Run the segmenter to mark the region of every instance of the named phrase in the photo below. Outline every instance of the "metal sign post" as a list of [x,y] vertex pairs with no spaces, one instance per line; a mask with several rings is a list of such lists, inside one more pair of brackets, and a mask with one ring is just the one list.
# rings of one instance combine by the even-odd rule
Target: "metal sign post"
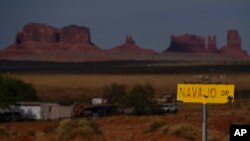
[[205,102],[203,105],[203,115],[202,130],[202,141],[206,141],[207,139],[207,116],[206,118],[207,114],[207,107]]

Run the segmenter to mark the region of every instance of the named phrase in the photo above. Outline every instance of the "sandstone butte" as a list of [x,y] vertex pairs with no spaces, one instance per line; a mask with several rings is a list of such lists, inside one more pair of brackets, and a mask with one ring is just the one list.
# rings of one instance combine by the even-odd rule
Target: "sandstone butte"
[[125,43],[121,45],[108,50],[104,50],[98,47],[91,41],[90,32],[87,27],[72,25],[66,27],[60,28],[55,28],[45,24],[31,23],[24,26],[22,30],[16,34],[15,42],[11,45],[4,49],[0,51],[0,60],[25,60],[58,61],[80,61],[97,61],[114,60],[116,59],[121,60],[118,56],[123,55],[130,57],[130,55],[137,55],[158,54],[154,51],[149,49],[144,49],[138,46],[133,39],[132,36],[127,36]]
[[72,25],[59,29],[43,24],[31,23],[24,26],[21,32],[18,32],[14,43],[0,52],[0,59],[21,60],[31,60],[54,61],[95,61],[108,59],[104,56],[105,52],[104,51],[91,42],[90,32],[88,28],[81,26]]
[[206,41],[204,37],[202,36],[195,35],[189,34],[184,34],[177,36],[171,36],[170,46],[163,52],[172,52],[191,53],[214,53],[232,57],[246,57],[248,56],[247,52],[241,49],[241,39],[239,34],[237,30],[229,30],[227,34],[227,45],[226,45],[219,49],[217,47],[216,40],[216,36],[208,36],[207,44],[207,48],[206,45]]
[[[68,62],[75,61],[73,62],[90,61],[121,60],[121,56],[127,56],[127,58],[134,59],[130,56],[138,56],[157,55],[161,55],[153,50],[141,48],[134,40],[131,35],[127,36],[124,44],[115,47],[107,50],[104,50],[96,46],[91,40],[90,32],[89,28],[82,26],[71,25],[61,28],[55,28],[45,24],[35,23],[29,23],[23,27],[22,31],[18,32],[16,35],[15,42],[9,46],[4,49],[0,50],[0,60],[24,60],[47,61],[64,61]],[[216,36],[209,36],[207,42],[207,48],[206,45],[206,40],[204,37],[195,35],[188,34],[184,34],[177,36],[171,36],[171,42],[169,47],[164,52],[198,53],[211,53],[222,54],[227,56],[236,57],[247,57],[247,52],[241,49],[241,39],[238,31],[234,30],[229,30],[227,37],[227,45],[226,45],[220,49],[217,48],[216,41]]]
[[119,45],[115,47],[108,50],[108,52],[115,54],[119,54],[123,53],[128,54],[139,54],[137,55],[146,54],[156,54],[158,53],[151,49],[146,49],[142,48],[136,44],[136,43],[132,37],[131,35],[127,35],[125,41],[125,43],[121,45]]
[[238,31],[234,30],[229,30],[227,34],[227,45],[226,45],[219,50],[219,53],[222,54],[235,57],[244,57],[248,56],[246,51],[242,50],[241,47],[241,39],[239,34]]

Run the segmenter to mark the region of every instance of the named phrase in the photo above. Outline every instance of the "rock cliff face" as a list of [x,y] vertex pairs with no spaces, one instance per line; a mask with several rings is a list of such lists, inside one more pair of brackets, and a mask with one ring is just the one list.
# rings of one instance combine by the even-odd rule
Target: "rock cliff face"
[[206,41],[208,41],[207,46],[208,44],[207,52],[212,53],[217,53],[218,52],[216,40],[216,36],[215,35],[213,36],[208,36],[208,40]]
[[237,30],[229,30],[227,34],[227,46],[232,48],[241,49],[241,39],[239,34]]
[[206,39],[201,36],[193,35],[189,34],[185,34],[177,36],[171,36],[171,40],[170,47],[166,50],[163,52],[172,52],[191,53],[211,53],[222,54],[226,56],[235,57],[248,57],[247,52],[241,49],[241,39],[239,34],[237,30],[229,30],[227,36],[227,45],[221,48],[222,49],[217,49],[216,36],[208,36],[207,43],[207,49],[206,47],[205,40]]
[[[24,26],[22,30],[16,34],[15,42],[7,48],[0,50],[0,60],[17,60],[50,61],[59,61],[70,62],[75,61],[79,62],[86,61],[124,60],[148,60],[159,57],[160,58],[165,55],[160,55],[152,49],[145,49],[138,46],[134,40],[131,35],[126,36],[125,43],[108,50],[103,50],[99,48],[91,42],[90,30],[86,27],[82,26],[71,25],[66,27],[60,28],[55,28],[51,26],[44,24],[35,23],[31,23]],[[238,57],[247,57],[247,52],[241,49],[241,39],[238,31],[234,30],[229,30],[227,37],[227,45],[226,45],[220,49],[217,49],[216,36],[208,36],[207,41],[207,47],[205,37],[191,34],[184,34],[177,36],[171,36],[170,46],[163,52],[197,53],[199,54],[206,53],[211,53],[222,54],[227,56]]]
[[244,57],[248,56],[246,51],[242,50],[241,47],[241,39],[239,34],[237,30],[229,30],[227,34],[227,45],[223,47],[219,50],[219,53],[222,54],[229,56],[236,57]]
[[30,24],[25,25],[22,31],[17,33],[16,40],[16,44],[21,44],[27,42],[36,42],[56,43],[60,42],[73,43],[84,43],[91,44],[90,33],[88,28],[79,26],[73,25],[68,26],[61,29],[57,29],[47,25],[43,24],[32,23]]
[[42,24],[38,24],[32,23],[33,24],[29,24],[25,25],[22,31],[17,33],[16,38],[16,44],[21,44],[25,42],[58,42],[56,29],[47,25]]
[[5,49],[0,52],[0,58],[8,59],[33,60],[44,60],[48,61],[52,60],[59,61],[84,61],[85,59],[89,60],[99,60],[96,58],[104,59],[105,61],[103,54],[105,54],[103,50],[94,45],[91,41],[89,28],[73,25],[72,25],[59,29],[44,24],[32,23],[29,24],[25,25],[21,31],[17,33],[16,38],[14,43]]
[[170,47],[165,51],[170,52],[174,52],[191,53],[201,53],[206,51],[205,43],[205,39],[204,37],[190,34],[181,34],[183,35],[175,36],[171,36],[171,40]]
[[69,25],[71,26],[64,27],[64,28],[59,30],[58,35],[59,33],[59,41],[63,42],[76,43],[82,43],[80,42],[92,44],[90,38],[90,33],[89,29],[85,27],[81,27],[74,25]]
[[94,45],[91,41],[90,32],[87,27],[72,25],[62,28],[55,28],[45,24],[34,23],[30,23],[23,27],[22,31],[18,32],[14,43],[8,47],[0,51],[0,59],[13,60],[28,60],[51,61],[98,61],[111,60],[134,59],[138,59],[137,55],[147,55],[156,54],[156,52],[150,49],[144,49],[138,46],[131,36],[127,36],[125,43],[112,49],[107,50],[103,50]]
[[115,54],[122,54],[120,55],[125,54],[157,54],[156,52],[150,49],[145,49],[138,46],[134,40],[131,35],[127,35],[129,36],[126,36],[125,43],[121,45],[120,45],[108,50],[108,52]]

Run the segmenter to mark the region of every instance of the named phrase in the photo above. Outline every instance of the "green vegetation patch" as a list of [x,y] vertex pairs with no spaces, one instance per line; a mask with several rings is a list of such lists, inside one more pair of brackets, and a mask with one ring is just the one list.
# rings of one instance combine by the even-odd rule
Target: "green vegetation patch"
[[0,74],[0,107],[7,107],[10,105],[14,104],[19,101],[37,101],[38,99],[37,94],[36,96],[36,91],[32,85],[24,82],[24,81],[11,78],[12,77],[8,77],[2,76]]

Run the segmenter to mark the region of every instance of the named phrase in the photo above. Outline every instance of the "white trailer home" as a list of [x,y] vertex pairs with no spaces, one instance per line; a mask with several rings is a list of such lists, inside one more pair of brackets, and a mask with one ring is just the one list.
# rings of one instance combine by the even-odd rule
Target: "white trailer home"
[[13,106],[14,110],[14,111],[19,112],[20,112],[23,119],[32,120],[41,120],[41,107],[40,107],[42,103],[40,102],[18,102],[17,104]]
[[41,116],[43,120],[55,120],[64,118],[68,118],[72,117],[73,113],[74,106],[72,105],[62,105],[55,103],[45,103],[41,105]]

